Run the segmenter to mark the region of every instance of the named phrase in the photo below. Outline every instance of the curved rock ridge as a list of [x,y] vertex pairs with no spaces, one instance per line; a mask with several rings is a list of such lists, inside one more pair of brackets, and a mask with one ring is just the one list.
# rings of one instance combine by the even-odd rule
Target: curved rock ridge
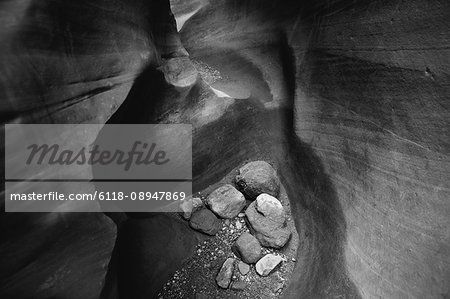
[[105,1],[100,0],[75,2],[63,0],[31,0],[14,3],[10,0],[1,4],[2,12],[0,38],[3,46],[0,52],[0,65],[3,73],[0,79],[0,99],[2,103],[2,121],[37,123],[105,123],[124,100],[131,87],[133,81],[146,65],[159,65],[162,57],[166,58],[189,55],[181,44],[168,0],[128,1],[123,0]]

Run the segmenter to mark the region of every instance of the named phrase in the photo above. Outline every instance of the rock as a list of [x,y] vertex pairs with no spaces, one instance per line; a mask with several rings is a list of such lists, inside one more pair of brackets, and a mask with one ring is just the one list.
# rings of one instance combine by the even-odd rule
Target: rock
[[242,223],[241,222],[237,220],[236,223],[236,229],[239,230],[242,228]]
[[195,299],[207,299],[209,298],[208,295],[201,293],[196,293],[195,295]]
[[198,72],[189,57],[177,57],[175,58],[171,58],[163,61],[162,65],[159,69],[163,72],[166,82],[176,87],[188,87],[193,85],[197,80],[198,76]]
[[248,222],[250,231],[252,232],[262,245],[266,247],[281,248],[287,243],[291,236],[291,232],[286,224],[286,217],[284,209],[279,200],[267,194],[262,194],[257,197],[257,199],[249,205],[245,212]]
[[194,229],[209,235],[215,235],[218,231],[221,225],[221,221],[208,209],[202,209],[197,211],[192,215],[189,223],[190,227]]
[[276,174],[276,172],[271,165],[264,161],[256,161],[248,163],[239,169],[239,174],[236,176],[235,181],[238,188],[248,199],[253,200],[259,195],[263,193],[266,193],[273,196],[278,196],[280,189],[280,182]]
[[239,212],[238,217],[243,218],[245,215],[245,213],[240,213]]
[[262,250],[261,246],[259,242],[255,237],[245,231],[235,242],[232,247],[233,252],[245,262],[250,264],[255,263],[260,259]]
[[238,266],[238,268],[240,272],[242,275],[246,275],[250,270],[250,266],[247,264],[241,261],[239,261]]
[[267,254],[256,263],[255,268],[257,273],[262,276],[266,276],[270,274],[282,261],[282,257],[272,254]]
[[245,289],[247,285],[244,281],[234,281],[231,285],[230,289],[231,288],[233,290],[241,291]]
[[244,195],[231,185],[227,184],[217,189],[210,194],[206,199],[206,203],[214,213],[223,218],[233,218],[237,216],[245,206],[246,201]]
[[184,200],[180,203],[180,214],[184,219],[189,220],[192,214],[193,213],[199,210],[203,207],[203,203],[201,199],[196,197],[193,198],[191,197]]
[[235,259],[231,258],[228,258],[223,264],[216,278],[216,281],[219,287],[226,289],[229,287],[233,274]]

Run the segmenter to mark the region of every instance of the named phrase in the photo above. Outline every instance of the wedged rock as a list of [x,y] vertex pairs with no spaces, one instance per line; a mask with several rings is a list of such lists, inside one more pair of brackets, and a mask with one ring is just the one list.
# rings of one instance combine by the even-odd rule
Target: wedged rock
[[250,230],[264,247],[281,248],[287,243],[291,236],[291,232],[286,224],[286,215],[280,201],[271,195],[266,194],[262,194],[257,197],[257,199],[249,205],[245,212],[248,222]]
[[221,225],[221,221],[208,209],[205,208],[195,212],[191,217],[189,223],[190,227],[194,229],[209,235],[215,235],[219,230]]
[[248,199],[253,200],[260,194],[265,193],[276,197],[279,195],[280,187],[280,182],[277,176],[275,169],[271,165],[264,161],[255,161],[249,163],[245,165],[239,169],[239,174],[235,177],[235,182],[238,188]]
[[250,266],[247,264],[241,261],[239,261],[238,266],[239,272],[243,275],[247,275],[250,270]]
[[206,203],[214,213],[223,218],[233,218],[237,216],[245,206],[246,201],[244,195],[231,185],[227,184],[220,187],[211,193],[206,199]]
[[198,76],[198,72],[189,57],[176,57],[165,60],[160,68],[163,71],[166,82],[176,87],[189,87],[194,85],[197,80]]
[[234,264],[236,260],[232,258],[228,258],[223,264],[216,278],[216,281],[219,287],[226,289],[228,288],[231,282],[233,274],[234,268]]
[[203,203],[201,199],[197,197],[191,197],[184,200],[180,203],[180,214],[184,219],[189,220],[193,213],[199,210],[203,207]]
[[272,254],[267,254],[256,263],[255,268],[257,273],[262,276],[267,276],[283,261],[282,257]]
[[233,252],[239,257],[246,263],[250,264],[255,263],[261,258],[262,252],[262,248],[259,242],[255,237],[245,231],[235,242],[232,247]]
[[245,289],[247,285],[247,283],[243,281],[235,281],[231,284],[230,289],[238,291],[241,291]]

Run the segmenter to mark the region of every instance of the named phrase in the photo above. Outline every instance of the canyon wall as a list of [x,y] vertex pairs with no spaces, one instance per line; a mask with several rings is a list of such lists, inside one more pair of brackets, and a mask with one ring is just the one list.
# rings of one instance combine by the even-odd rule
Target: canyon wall
[[[0,33],[3,47],[0,51],[0,111],[3,122],[62,123],[146,122],[159,120],[154,114],[178,116],[177,121],[194,122],[198,129],[194,137],[194,189],[202,190],[245,160],[260,158],[274,161],[288,192],[300,238],[298,262],[290,285],[283,294],[289,298],[345,297],[382,298],[445,298],[449,296],[450,262],[450,170],[450,68],[449,31],[450,7],[446,1],[310,1],[258,1],[224,0],[172,1],[172,8],[181,29],[181,45],[167,1],[51,1],[11,0],[1,2]],[[107,217],[91,214],[69,215],[56,214],[22,215],[0,213],[2,269],[0,273],[0,294],[5,297],[40,298],[97,298],[101,291],[116,236],[116,228]],[[210,85],[234,99],[218,98],[203,81],[182,94],[162,81],[164,76],[155,70],[164,58],[186,56],[185,46],[193,59],[220,71],[225,79]],[[137,220],[131,220],[124,228],[125,254],[145,254],[147,246],[156,245],[148,261],[160,261],[165,245],[178,246]],[[146,278],[155,278],[155,269],[142,264],[139,256],[133,256],[133,265],[118,265],[138,276],[137,286],[131,282],[121,289],[149,296],[155,293],[166,277],[161,276],[151,285]],[[104,290],[105,298],[117,298],[117,273],[113,270]],[[190,244],[173,252],[172,261],[180,262]],[[172,227],[172,222],[164,220],[161,225]],[[163,102],[168,93],[172,102]],[[173,269],[166,266],[165,276]],[[127,97],[129,104],[120,106]]]
[[[85,123],[104,124],[126,98],[136,77],[146,68],[156,69],[163,58],[188,55],[180,43],[168,1],[147,1],[97,0],[93,1],[47,0],[16,0],[0,2],[0,38],[2,47],[0,51],[0,116],[3,123]],[[106,274],[110,266],[110,262],[118,230],[112,220],[100,213],[5,213],[3,202],[5,193],[3,188],[0,218],[0,298],[99,298],[103,288]],[[117,298],[118,293],[114,277],[109,279],[105,294]],[[173,256],[178,257],[186,253],[174,251]],[[157,278],[163,282],[170,273]],[[172,268],[166,266],[166,271],[170,272]],[[166,242],[177,242],[178,238]]]
[[362,1],[343,10],[316,16],[313,23],[309,50],[303,60],[297,64],[296,83],[296,132],[303,141],[309,144],[320,158],[337,192],[347,223],[347,235],[345,254],[350,275],[364,298],[445,298],[449,295],[450,267],[450,201],[450,22],[450,4],[445,1],[373,1],[369,4]]
[[161,0],[147,1],[98,0],[94,1],[42,1],[22,0],[20,1],[3,1],[0,5],[1,12],[0,25],[0,38],[3,46],[0,52],[0,63],[2,71],[0,82],[1,115],[4,122],[53,123],[105,123],[110,116],[124,100],[136,76],[148,65],[159,65],[161,57],[182,55],[186,54],[180,44],[175,25],[168,1]]
[[[450,7],[446,1],[321,1],[314,3],[277,2],[265,5],[251,1],[218,1],[193,7],[174,0],[176,18],[183,20],[182,41],[192,56],[232,75],[257,69],[265,85],[241,76],[238,82],[246,82],[239,93],[222,83],[221,90],[245,98],[259,98],[269,108],[294,105],[294,132],[318,158],[337,198],[344,217],[336,217],[335,222],[345,230],[343,245],[345,264],[343,271],[347,271],[363,298],[440,298],[448,296],[450,276],[449,264],[450,188],[450,130],[450,71],[449,28]],[[285,294],[289,297],[294,297],[305,290],[308,274],[299,275]],[[314,195],[318,205],[329,211],[334,211],[333,200]],[[257,88],[267,88],[273,101],[258,97]],[[304,207],[307,196],[298,195],[298,199]],[[322,234],[333,231],[328,227]],[[300,174],[310,167],[298,170]],[[185,20],[195,10],[195,15]]]

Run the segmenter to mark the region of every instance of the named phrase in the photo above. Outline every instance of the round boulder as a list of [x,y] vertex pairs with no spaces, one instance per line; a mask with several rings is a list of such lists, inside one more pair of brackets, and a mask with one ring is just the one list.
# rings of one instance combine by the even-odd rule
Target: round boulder
[[213,212],[219,216],[223,218],[233,218],[237,216],[245,206],[246,203],[244,195],[231,185],[227,184],[220,187],[211,193],[206,199],[206,203]]
[[255,263],[261,258],[262,248],[259,242],[255,237],[245,231],[235,242],[232,247],[233,252],[239,257],[246,263],[250,264]]
[[239,169],[239,174],[235,177],[235,182],[238,188],[248,199],[253,200],[259,195],[263,193],[266,193],[273,196],[278,196],[280,189],[280,182],[277,176],[275,169],[271,165],[264,161],[256,161],[248,163]]
[[191,217],[189,223],[190,227],[196,230],[204,233],[210,235],[215,235],[219,230],[221,225],[221,221],[208,209],[202,209],[195,212]]
[[291,232],[286,224],[286,215],[280,201],[276,198],[267,194],[262,194],[257,197],[257,199],[249,205],[245,212],[248,222],[250,230],[264,247],[281,248],[287,243],[291,236]]

